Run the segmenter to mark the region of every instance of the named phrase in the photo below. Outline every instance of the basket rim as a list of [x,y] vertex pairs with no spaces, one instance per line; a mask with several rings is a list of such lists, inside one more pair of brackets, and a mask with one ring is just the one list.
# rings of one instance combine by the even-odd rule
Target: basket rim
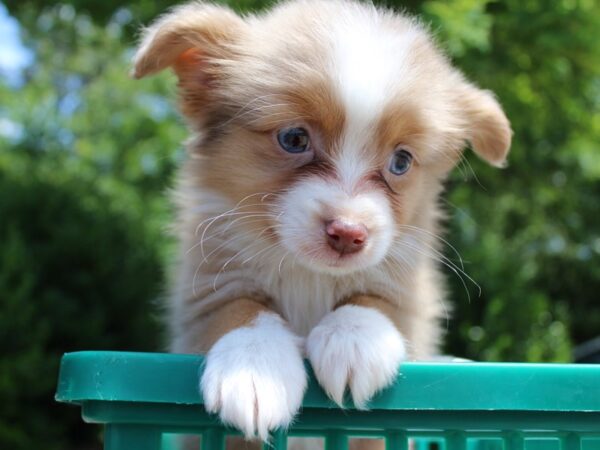
[[[435,362],[407,362],[401,365],[399,376],[393,385],[376,395],[368,405],[371,410],[533,411],[600,412],[600,365],[584,364],[485,363],[467,362],[449,363]],[[62,358],[55,399],[60,402],[83,404],[87,401],[164,403],[191,405],[202,405],[203,401],[198,389],[198,381],[204,359],[201,355],[104,351],[81,351],[65,354]],[[309,384],[303,403],[303,408],[339,408],[321,391],[308,364]]]

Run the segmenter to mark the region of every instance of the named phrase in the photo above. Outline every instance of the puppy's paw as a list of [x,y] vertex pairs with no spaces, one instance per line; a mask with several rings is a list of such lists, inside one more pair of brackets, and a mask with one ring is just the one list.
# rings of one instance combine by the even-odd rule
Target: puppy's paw
[[301,404],[306,386],[306,375],[301,354],[301,339],[288,330],[280,317],[272,313],[261,313],[251,325],[231,331],[217,341],[207,355],[205,368],[201,380],[201,388],[206,408],[209,412],[218,413],[223,422],[240,429],[248,439],[258,435],[263,441],[267,440],[269,430],[288,426]]
[[369,307],[347,305],[341,307],[325,316],[322,320],[311,332],[306,343],[307,354],[312,364],[316,377],[327,393],[338,405],[342,406],[345,389],[349,386],[355,406],[360,409],[365,409],[368,401],[377,391],[387,386],[394,380],[400,364],[406,357],[404,339],[389,318],[377,310]]

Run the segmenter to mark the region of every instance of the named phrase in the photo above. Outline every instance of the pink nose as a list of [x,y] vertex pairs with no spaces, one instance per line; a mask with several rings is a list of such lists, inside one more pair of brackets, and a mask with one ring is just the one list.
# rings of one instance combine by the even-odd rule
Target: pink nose
[[330,247],[341,254],[348,254],[358,252],[364,247],[368,234],[366,227],[362,224],[358,223],[347,222],[339,219],[325,222],[325,229],[327,241]]

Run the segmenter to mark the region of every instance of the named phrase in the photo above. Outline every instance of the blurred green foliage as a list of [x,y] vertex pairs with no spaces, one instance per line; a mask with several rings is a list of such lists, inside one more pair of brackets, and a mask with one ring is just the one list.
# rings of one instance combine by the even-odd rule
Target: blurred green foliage
[[600,310],[597,297],[600,284],[600,43],[591,37],[600,27],[600,5],[594,1],[520,1],[484,2],[469,0],[455,0],[448,2],[426,1],[422,10],[440,32],[440,41],[446,43],[458,66],[481,85],[494,91],[503,105],[514,129],[514,142],[508,170],[497,171],[471,158],[476,178],[470,169],[457,170],[449,187],[453,218],[450,222],[451,241],[461,252],[468,272],[482,287],[482,296],[477,298],[477,290],[470,286],[472,302],[466,302],[458,284],[454,283],[455,322],[451,324],[449,346],[454,351],[480,360],[568,361],[570,345],[592,337],[600,332]]
[[71,442],[92,431],[76,432],[81,426],[78,412],[61,408],[53,402],[59,358],[64,352],[82,349],[122,349],[155,350],[159,346],[161,334],[158,320],[148,300],[157,295],[162,275],[161,260],[156,247],[149,237],[143,222],[130,217],[90,183],[75,177],[57,176],[39,165],[26,162],[21,166],[23,173],[14,173],[14,160],[9,168],[0,163],[0,212],[3,218],[0,222],[0,292],[2,296],[0,323],[0,396],[0,447],[8,449],[64,449]]
[[[177,162],[184,156],[180,144],[187,133],[172,103],[176,97],[175,78],[169,73],[134,83],[127,75],[136,30],[172,3],[145,0],[129,5],[116,0],[94,1],[71,0],[50,6],[42,0],[11,0],[4,2],[21,23],[24,41],[35,53],[34,63],[23,73],[23,83],[16,86],[0,80],[0,332],[2,352],[0,367],[0,449],[93,448],[98,445],[94,431],[78,426],[77,411],[52,404],[59,355],[64,351],[101,348],[143,350],[160,349],[159,309],[154,302],[160,298],[172,245],[164,230],[172,216],[166,194]],[[508,170],[491,169],[468,152],[466,163],[457,168],[448,183],[449,241],[460,251],[466,271],[481,287],[448,272],[454,311],[448,325],[447,352],[480,360],[569,361],[572,345],[597,335],[600,328],[598,297],[600,290],[600,111],[600,8],[595,0],[512,0],[494,1],[472,0],[389,0],[384,3],[419,13],[431,26],[457,65],[479,84],[496,92],[516,131]],[[269,3],[262,0],[235,0],[231,2],[238,10],[251,10]],[[459,263],[451,251],[446,255]]]

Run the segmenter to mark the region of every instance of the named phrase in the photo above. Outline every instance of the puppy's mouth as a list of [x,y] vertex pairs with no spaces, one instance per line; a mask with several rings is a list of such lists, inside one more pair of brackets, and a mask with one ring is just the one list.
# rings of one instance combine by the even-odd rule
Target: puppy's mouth
[[302,245],[298,252],[299,260],[303,265],[312,270],[326,272],[336,274],[346,274],[363,269],[373,264],[366,249],[358,251],[350,252],[346,250],[339,251],[331,248],[327,242],[310,242],[305,245]]
[[356,264],[361,260],[364,259],[360,253],[361,252],[350,253],[338,252],[325,249],[324,254],[321,260],[330,267],[335,268],[348,268]]

